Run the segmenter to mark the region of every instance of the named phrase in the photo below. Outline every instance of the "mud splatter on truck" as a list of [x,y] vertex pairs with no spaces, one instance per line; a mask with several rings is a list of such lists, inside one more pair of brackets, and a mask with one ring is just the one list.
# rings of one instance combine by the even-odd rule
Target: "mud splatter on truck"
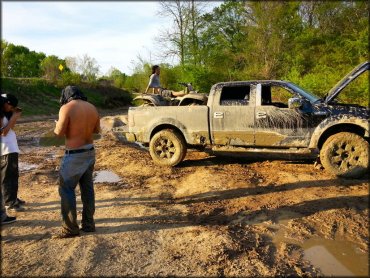
[[188,147],[208,147],[221,149],[225,147],[229,151],[234,147],[235,151],[248,153],[259,152],[279,152],[287,154],[305,153],[309,155],[317,153],[324,168],[336,175],[346,177],[358,177],[366,173],[369,167],[369,109],[358,105],[338,103],[336,99],[340,92],[352,81],[369,69],[370,63],[366,62],[358,66],[341,80],[324,98],[320,98],[291,82],[278,80],[267,80],[224,82],[215,84],[211,89],[208,99],[207,105],[198,105],[187,107],[138,107],[129,109],[129,123],[126,132],[129,141],[137,141],[149,145],[149,151],[155,163],[165,166],[174,166],[181,162],[185,157]]

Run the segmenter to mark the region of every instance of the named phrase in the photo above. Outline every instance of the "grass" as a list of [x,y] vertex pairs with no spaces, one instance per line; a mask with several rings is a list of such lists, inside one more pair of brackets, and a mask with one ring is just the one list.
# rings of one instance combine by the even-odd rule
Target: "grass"
[[[59,100],[63,87],[61,87],[56,84],[41,78],[1,78],[1,93],[7,93],[15,95],[18,98],[19,102],[18,106],[23,109],[23,115],[27,116],[36,115],[54,115],[58,113],[60,107]],[[90,102],[99,108],[106,109],[112,109],[130,105],[132,100],[131,94],[127,91],[118,88],[105,85],[97,85],[93,86],[87,83],[82,83],[79,87],[86,96]]]

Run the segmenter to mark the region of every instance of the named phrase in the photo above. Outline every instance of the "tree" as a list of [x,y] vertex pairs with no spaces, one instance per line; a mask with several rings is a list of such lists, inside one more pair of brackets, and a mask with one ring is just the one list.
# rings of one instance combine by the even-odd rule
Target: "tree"
[[108,76],[111,81],[112,79],[114,85],[119,88],[124,88],[125,83],[127,79],[127,75],[123,73],[119,70],[117,68],[111,67],[108,73]]
[[97,63],[96,59],[91,57],[86,54],[82,55],[84,56],[78,58],[78,69],[79,71],[82,75],[85,78],[89,81],[95,81],[97,76],[99,73],[99,66]]
[[78,72],[78,59],[75,57],[74,57],[69,56],[65,57],[65,62],[67,66],[70,70],[71,72],[76,73]]
[[[346,73],[356,65],[368,59],[369,39],[369,3],[364,1],[253,1],[235,1],[227,0],[207,14],[202,14],[196,0],[184,1],[161,2],[161,15],[172,19],[174,24],[157,38],[165,56],[173,55],[179,58],[175,65],[162,65],[161,82],[172,86],[173,79],[189,81],[198,89],[205,92],[216,82],[232,80],[269,79],[285,79],[290,80],[319,95],[323,95]],[[363,77],[355,87],[343,94],[343,99],[349,101],[355,97],[360,99],[362,104],[368,105],[364,100],[368,98],[368,79]],[[129,81],[142,79],[140,83],[146,83],[149,72],[143,74],[143,67],[134,71],[135,78]]]
[[186,36],[189,26],[189,2],[185,1],[176,0],[174,1],[161,1],[159,2],[161,9],[159,13],[162,16],[167,16],[173,19],[173,23],[172,30],[168,29],[164,30],[158,39],[158,41],[164,48],[162,55],[165,57],[172,56],[176,56],[179,58],[181,67],[185,65],[185,58],[186,52],[185,44]]
[[68,69],[64,60],[60,59],[56,56],[54,55],[50,55],[52,56],[48,56],[42,60],[40,64],[44,74],[44,77],[50,80],[55,81],[57,80],[60,75],[62,71],[59,68],[60,65],[62,65],[64,69],[64,71],[68,70]]
[[193,66],[198,66],[201,64],[200,33],[201,27],[202,29],[203,21],[202,14],[206,4],[205,2],[198,2],[191,0],[189,10],[189,27],[190,25],[189,31],[187,35],[186,46],[188,50],[187,55],[188,55],[187,60]]
[[246,5],[248,13],[247,14],[248,46],[247,53],[249,65],[245,75],[256,78],[272,79],[280,77],[285,70],[284,61],[289,53],[297,33],[301,30],[301,22],[298,15],[299,3],[295,2],[262,1],[260,2],[247,2]]
[[206,3],[192,0],[190,1],[183,1],[177,0],[175,1],[161,1],[159,15],[168,17],[173,20],[173,24],[170,28],[163,30],[157,40],[161,47],[162,53],[162,57],[166,58],[169,57],[177,57],[180,62],[180,66],[184,68],[185,65],[190,64],[194,66],[198,65],[200,60],[199,41],[199,30],[202,22],[201,15]]
[[224,80],[231,80],[238,77],[238,75],[245,66],[245,61],[244,54],[246,50],[246,39],[248,35],[246,28],[246,11],[244,2],[231,1],[227,1],[218,7],[217,7],[210,13],[204,15],[200,36],[200,46],[201,50],[202,64],[206,67],[208,72],[218,72],[218,76],[222,75]]
[[41,72],[40,63],[45,57],[45,53],[38,53],[34,51],[31,51],[26,47],[9,43],[2,42],[2,46],[1,67],[2,76],[9,77],[41,77]]

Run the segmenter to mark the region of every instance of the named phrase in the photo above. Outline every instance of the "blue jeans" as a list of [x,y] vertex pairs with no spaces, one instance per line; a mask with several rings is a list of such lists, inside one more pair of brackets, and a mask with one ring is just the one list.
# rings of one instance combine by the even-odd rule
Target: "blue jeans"
[[59,187],[59,194],[61,198],[61,204],[62,224],[64,232],[72,234],[79,234],[79,227],[77,223],[76,199],[75,190],[78,182],[80,186],[81,198],[83,204],[82,219],[81,223],[83,228],[90,229],[95,229],[95,225],[93,216],[95,211],[95,199],[93,183],[93,173],[95,161],[95,150],[91,150],[81,153],[65,154],[62,161],[59,173],[60,184]]

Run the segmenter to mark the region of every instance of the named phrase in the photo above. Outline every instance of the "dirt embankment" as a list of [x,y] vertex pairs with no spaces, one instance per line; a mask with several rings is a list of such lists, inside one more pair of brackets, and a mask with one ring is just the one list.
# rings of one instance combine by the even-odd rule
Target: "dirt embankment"
[[[368,276],[368,176],[361,180],[343,180],[314,169],[311,162],[276,161],[216,157],[204,152],[190,151],[182,164],[174,168],[164,168],[154,165],[147,151],[134,144],[122,142],[110,131],[111,127],[125,121],[125,117],[108,116],[102,119],[104,131],[100,139],[96,141],[97,154],[96,171],[109,170],[120,176],[121,180],[114,183],[103,182],[95,184],[97,233],[83,234],[77,238],[60,240],[52,239],[51,235],[60,228],[60,206],[58,192],[58,168],[63,152],[63,146],[39,146],[39,139],[52,130],[53,121],[21,123],[17,128],[21,151],[20,162],[24,163],[20,178],[20,198],[27,200],[26,211],[17,213],[18,222],[2,227],[2,261],[1,268],[3,276],[163,276],[243,276],[304,275],[308,276],[327,275]],[[77,193],[79,216],[80,220],[82,206]]]

